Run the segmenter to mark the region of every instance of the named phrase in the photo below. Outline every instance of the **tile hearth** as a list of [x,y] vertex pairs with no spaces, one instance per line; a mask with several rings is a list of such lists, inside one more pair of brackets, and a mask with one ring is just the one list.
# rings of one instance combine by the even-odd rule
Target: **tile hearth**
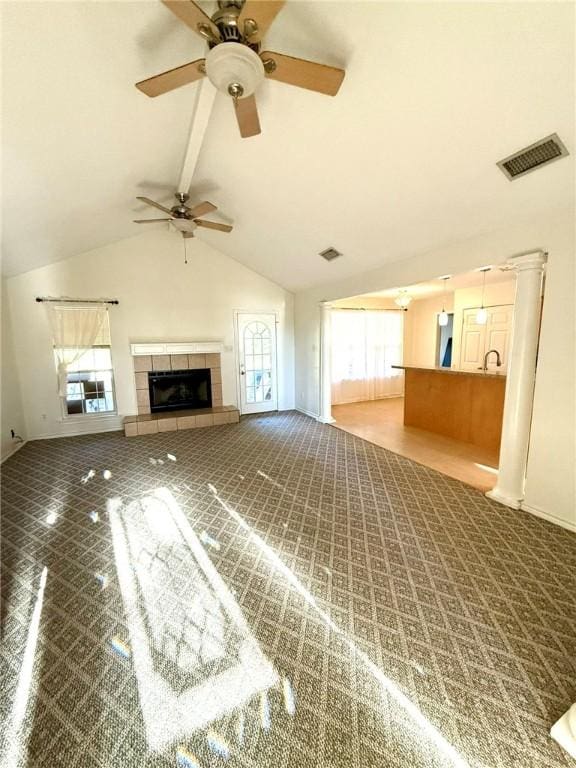
[[127,416],[124,420],[124,432],[127,437],[188,429],[216,426],[233,423],[239,423],[239,410],[233,406],[216,406],[216,407],[192,410],[184,410],[150,414],[143,414],[135,416]]

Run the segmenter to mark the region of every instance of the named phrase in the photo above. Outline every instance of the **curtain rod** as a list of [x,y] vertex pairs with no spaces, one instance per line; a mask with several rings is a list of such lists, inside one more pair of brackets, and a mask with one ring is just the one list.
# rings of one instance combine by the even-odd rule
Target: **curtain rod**
[[36,302],[44,302],[67,303],[77,303],[84,304],[89,303],[118,305],[119,301],[116,299],[73,299],[65,298],[43,297],[36,297]]
[[393,308],[380,308],[358,307],[332,307],[333,310],[340,311],[376,311],[389,312],[404,311],[400,308],[397,309]]

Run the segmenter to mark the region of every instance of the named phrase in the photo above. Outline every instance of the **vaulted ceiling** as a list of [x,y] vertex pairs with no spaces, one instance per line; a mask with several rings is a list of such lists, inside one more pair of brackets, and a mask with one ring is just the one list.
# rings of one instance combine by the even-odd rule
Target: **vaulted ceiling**
[[[508,222],[548,215],[573,205],[574,167],[574,5],[566,3],[527,3],[299,2],[288,0],[266,38],[266,48],[347,68],[342,90],[334,99],[275,82],[265,82],[258,96],[262,135],[241,140],[228,99],[218,95],[208,124],[192,186],[192,198],[211,199],[236,226],[230,235],[202,231],[201,236],[228,255],[294,291],[506,226]],[[187,145],[196,83],[151,100],[133,88],[136,81],[204,55],[204,43],[158,2],[47,2],[6,2],[2,4],[3,40],[2,169],[4,273],[13,275],[141,232],[131,220],[149,215],[134,197],[143,194],[168,203],[178,182]],[[572,155],[510,183],[494,164],[503,157],[553,132],[558,132]],[[328,264],[317,253],[331,244],[345,254]]]

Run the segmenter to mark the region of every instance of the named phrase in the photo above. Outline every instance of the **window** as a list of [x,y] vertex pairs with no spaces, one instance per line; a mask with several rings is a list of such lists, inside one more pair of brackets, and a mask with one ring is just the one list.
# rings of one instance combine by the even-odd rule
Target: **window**
[[272,400],[272,359],[271,332],[266,324],[258,321],[248,323],[244,331],[244,347],[246,374],[246,403],[259,403]]
[[332,402],[336,404],[399,396],[403,395],[403,371],[391,366],[402,364],[403,346],[403,312],[396,310],[342,310],[332,310],[331,316],[332,324]]
[[81,356],[77,361],[68,365],[65,406],[67,415],[90,414],[115,411],[113,383],[113,375],[110,346],[95,345]]
[[103,305],[74,306],[64,305],[50,307],[50,317],[54,340],[54,353],[59,376],[59,392],[62,399],[65,413],[70,416],[109,413],[115,412],[114,383],[110,344],[110,333],[108,311]]

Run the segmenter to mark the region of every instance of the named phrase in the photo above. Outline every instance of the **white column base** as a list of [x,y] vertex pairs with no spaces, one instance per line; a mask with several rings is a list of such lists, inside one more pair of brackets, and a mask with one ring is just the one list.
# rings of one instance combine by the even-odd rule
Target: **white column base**
[[497,488],[494,488],[493,490],[486,492],[486,496],[491,499],[497,502],[507,506],[513,509],[520,509],[522,500],[514,497],[508,496],[499,492]]
[[572,757],[576,759],[576,703],[552,726],[550,733],[551,737]]
[[333,417],[329,416],[318,416],[317,419],[320,423],[331,424],[336,422],[336,421]]

